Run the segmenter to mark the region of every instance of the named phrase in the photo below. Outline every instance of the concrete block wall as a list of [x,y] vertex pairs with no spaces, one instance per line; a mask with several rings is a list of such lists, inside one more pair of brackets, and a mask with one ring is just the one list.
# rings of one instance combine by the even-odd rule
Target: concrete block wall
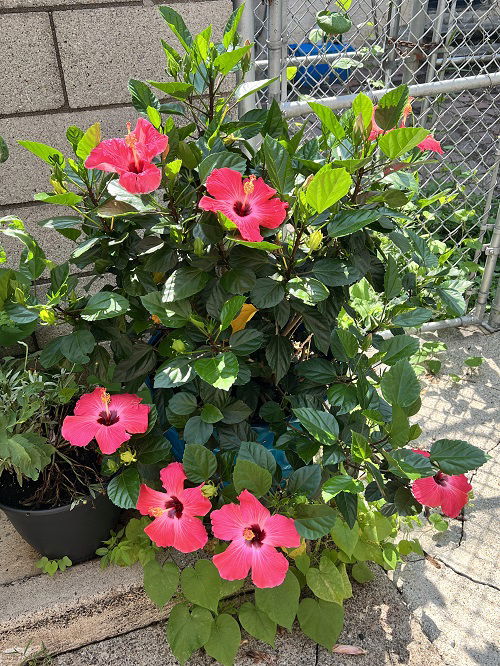
[[[127,120],[133,123],[139,114],[131,105],[127,85],[128,78],[166,80],[163,50],[159,39],[164,39],[176,46],[174,37],[158,11],[158,5],[172,5],[184,18],[191,31],[198,32],[209,24],[213,25],[215,35],[219,35],[232,9],[231,0],[180,0],[176,2],[156,0],[0,0],[0,50],[2,65],[0,79],[0,135],[6,140],[10,153],[9,160],[0,166],[0,217],[17,214],[40,242],[48,258],[58,261],[65,261],[72,244],[59,234],[39,227],[37,221],[68,212],[63,207],[46,205],[32,201],[36,192],[50,190],[48,166],[16,143],[18,139],[42,141],[70,155],[65,133],[68,126],[75,125],[85,129],[97,121],[101,122],[103,138],[125,136]],[[10,239],[0,238],[12,261],[22,248]]]

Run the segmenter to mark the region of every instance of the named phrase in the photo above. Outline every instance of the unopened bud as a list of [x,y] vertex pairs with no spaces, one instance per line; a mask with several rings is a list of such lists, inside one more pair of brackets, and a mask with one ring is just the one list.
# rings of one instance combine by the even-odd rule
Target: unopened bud
[[58,181],[54,179],[50,179],[51,184],[55,193],[58,194],[62,194],[67,192],[67,189]]
[[186,350],[186,346],[184,342],[183,341],[179,339],[175,339],[172,343],[172,349],[177,352],[180,353],[184,352]]
[[218,492],[218,490],[215,485],[211,482],[209,481],[202,486],[201,491],[202,495],[206,498],[210,498],[215,496]]
[[127,450],[128,451],[123,451],[120,455],[120,460],[125,464],[130,464],[137,461],[137,459],[135,453],[131,451]]
[[53,311],[44,308],[39,312],[39,316],[41,320],[47,324],[55,324],[56,322],[56,317]]
[[364,137],[365,133],[365,130],[363,118],[362,114],[360,112],[356,118],[353,127],[353,132],[358,135],[362,137]]
[[315,230],[317,231],[312,232],[307,240],[307,245],[310,250],[315,250],[319,249],[322,243],[323,237],[323,233],[319,230]]
[[194,253],[198,256],[203,256],[204,252],[204,246],[203,242],[201,238],[198,237],[194,239],[193,250],[194,248]]

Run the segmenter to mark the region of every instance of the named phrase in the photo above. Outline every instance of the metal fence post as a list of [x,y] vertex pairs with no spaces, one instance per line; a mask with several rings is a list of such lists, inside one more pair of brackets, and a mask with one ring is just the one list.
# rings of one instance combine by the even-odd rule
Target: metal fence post
[[[238,31],[243,41],[247,40],[252,43],[255,41],[255,26],[253,0],[233,0],[233,8],[236,9],[242,5],[244,6],[239,26]],[[238,105],[238,116],[240,117],[256,107],[256,95],[254,93],[242,100]],[[255,81],[255,67],[254,48],[253,46],[250,53],[251,57],[251,66],[245,77],[246,82]]]
[[[495,269],[500,251],[500,208],[499,208],[489,245],[484,248],[487,256],[484,270],[480,286],[478,291],[478,295],[475,313],[478,320],[482,321],[484,317]],[[492,316],[494,320],[498,317],[493,311]],[[500,302],[500,297],[497,292],[498,299]]]
[[500,281],[497,287],[495,298],[493,303],[490,314],[489,323],[490,327],[494,329],[500,329]]
[[418,57],[421,46],[420,43],[425,31],[426,14],[425,10],[427,5],[427,0],[413,0],[412,16],[409,23],[408,30],[408,41],[413,42],[414,46],[412,55],[409,63],[404,62],[403,83],[410,83],[415,79],[415,75],[420,66]]
[[282,69],[282,0],[269,0],[268,31],[268,78],[277,78],[268,88],[269,101],[275,100],[279,103],[281,96],[281,84],[280,77]]

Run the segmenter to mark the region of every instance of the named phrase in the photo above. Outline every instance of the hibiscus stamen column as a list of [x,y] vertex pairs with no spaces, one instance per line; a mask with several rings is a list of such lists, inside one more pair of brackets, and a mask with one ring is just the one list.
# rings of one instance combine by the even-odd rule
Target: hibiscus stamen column
[[127,121],[127,129],[128,133],[125,138],[125,142],[132,152],[134,160],[135,166],[138,172],[141,170],[141,161],[136,146],[137,138],[135,134],[131,133],[131,123]]

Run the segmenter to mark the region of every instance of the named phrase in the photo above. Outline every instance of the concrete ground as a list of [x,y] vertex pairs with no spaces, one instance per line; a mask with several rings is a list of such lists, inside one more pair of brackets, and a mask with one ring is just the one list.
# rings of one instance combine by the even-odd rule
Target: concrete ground
[[[441,437],[464,439],[488,451],[492,459],[472,476],[475,498],[465,509],[465,521],[451,520],[448,532],[440,533],[425,527],[418,534],[428,558],[414,558],[389,577],[379,570],[373,583],[363,586],[353,584],[354,598],[346,602],[346,625],[338,643],[355,645],[367,650],[365,655],[353,657],[333,654],[317,647],[297,630],[277,636],[275,650],[246,636],[236,663],[241,666],[259,663],[281,666],[335,666],[353,661],[357,666],[478,666],[497,666],[500,662],[495,627],[499,626],[498,590],[500,586],[496,567],[499,517],[498,481],[500,474],[499,444],[500,334],[486,336],[468,331],[445,331],[438,336],[448,344],[440,377],[425,381],[422,409],[418,416],[425,432],[418,445],[427,446]],[[52,666],[173,666],[176,662],[163,639],[163,619],[142,592],[140,570],[112,567],[102,572],[95,561],[79,565],[53,578],[41,575],[34,565],[37,555],[23,543],[4,519],[0,518],[0,666],[18,665],[22,660],[12,650],[22,650],[30,641],[33,649],[44,643],[53,655]],[[462,362],[469,356],[483,356],[485,361],[479,371],[468,372]],[[193,666],[207,666],[214,661],[198,654],[188,662]],[[457,384],[449,379],[449,373],[464,377]]]

